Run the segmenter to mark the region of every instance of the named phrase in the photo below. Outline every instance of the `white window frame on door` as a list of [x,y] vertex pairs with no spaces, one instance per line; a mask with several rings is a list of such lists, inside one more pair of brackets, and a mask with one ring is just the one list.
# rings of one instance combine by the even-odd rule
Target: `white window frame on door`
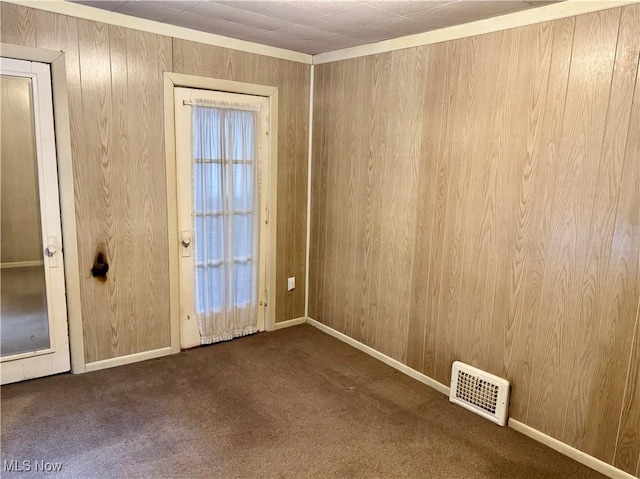
[[31,79],[32,89],[32,107],[34,123],[37,183],[39,192],[39,204],[41,227],[41,245],[43,249],[44,270],[49,340],[49,348],[33,351],[29,351],[0,358],[3,384],[70,371],[70,356],[63,257],[62,250],[62,233],[56,150],[50,65],[45,63],[13,59],[2,57],[0,61],[1,75]]
[[171,339],[171,353],[178,353],[181,348],[181,292],[179,274],[180,268],[181,240],[179,236],[177,172],[176,139],[176,114],[174,102],[174,89],[180,87],[266,97],[269,105],[269,131],[267,149],[267,163],[263,169],[264,202],[261,207],[264,211],[268,210],[268,224],[262,223],[261,241],[265,242],[265,283],[262,304],[264,311],[264,331],[275,330],[274,304],[276,272],[275,254],[277,215],[277,160],[278,88],[276,87],[172,73],[164,73],[164,96],[167,198],[169,249]]

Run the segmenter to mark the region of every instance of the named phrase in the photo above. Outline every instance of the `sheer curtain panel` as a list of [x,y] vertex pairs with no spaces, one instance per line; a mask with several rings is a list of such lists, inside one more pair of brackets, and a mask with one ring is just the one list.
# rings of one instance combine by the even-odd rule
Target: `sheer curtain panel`
[[257,126],[257,107],[218,103],[209,105],[201,102],[192,107],[192,146],[193,222],[195,257],[195,301],[197,320],[202,344],[209,344],[257,332],[259,245],[259,191],[256,132]]

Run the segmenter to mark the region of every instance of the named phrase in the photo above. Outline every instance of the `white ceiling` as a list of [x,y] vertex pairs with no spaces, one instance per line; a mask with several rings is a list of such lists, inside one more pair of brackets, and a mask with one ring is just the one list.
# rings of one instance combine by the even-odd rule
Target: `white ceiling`
[[323,53],[470,22],[545,5],[555,1],[505,0],[285,0],[223,1],[201,0],[152,0],[96,0],[92,1],[76,0],[74,2],[124,14],[216,34],[310,54]]

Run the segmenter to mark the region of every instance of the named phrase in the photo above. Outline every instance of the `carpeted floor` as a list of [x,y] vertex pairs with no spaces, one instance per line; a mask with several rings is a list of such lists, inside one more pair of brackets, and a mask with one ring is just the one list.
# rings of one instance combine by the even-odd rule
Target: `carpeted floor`
[[[447,397],[310,326],[304,325],[269,333],[264,333],[136,364],[76,376],[62,375],[1,387],[1,439],[3,467],[7,469],[7,461],[30,461],[32,471],[40,461],[62,463],[62,471],[46,477],[109,478],[291,478],[396,477],[437,478],[600,478],[605,477],[508,428],[501,428],[449,402]],[[44,477],[44,473],[12,473],[3,471],[1,477]]]

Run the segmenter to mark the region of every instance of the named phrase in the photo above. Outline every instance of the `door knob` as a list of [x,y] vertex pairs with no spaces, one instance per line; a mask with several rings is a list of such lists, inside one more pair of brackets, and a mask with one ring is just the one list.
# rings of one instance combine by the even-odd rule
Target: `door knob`
[[191,249],[188,247],[192,244],[191,231],[189,230],[183,230],[181,233],[181,243],[183,247],[182,250],[182,257],[190,257],[191,255]]
[[49,258],[48,263],[48,267],[53,268],[58,267],[59,258],[57,246],[58,241],[56,237],[52,236],[47,238],[47,245],[45,251],[46,256]]

